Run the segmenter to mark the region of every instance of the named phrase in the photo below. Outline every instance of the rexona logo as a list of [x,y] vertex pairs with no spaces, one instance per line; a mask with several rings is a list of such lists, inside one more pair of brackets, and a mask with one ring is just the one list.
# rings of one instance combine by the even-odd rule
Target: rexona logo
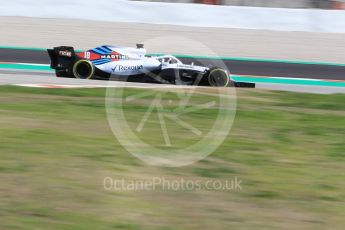
[[113,72],[119,71],[121,72],[128,71],[138,71],[143,69],[144,68],[143,65],[127,66],[119,65],[117,65],[113,68],[112,69]]
[[102,60],[103,59],[107,58],[108,59],[127,59],[125,60],[129,59],[129,56],[127,55],[117,55],[110,54],[106,55],[101,55]]

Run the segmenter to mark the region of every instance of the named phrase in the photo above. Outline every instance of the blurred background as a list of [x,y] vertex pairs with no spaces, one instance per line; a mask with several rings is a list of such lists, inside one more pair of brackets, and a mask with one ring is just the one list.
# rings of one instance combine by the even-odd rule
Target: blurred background
[[[344,229],[345,223],[345,20],[344,0],[181,0],[177,1],[77,0],[11,0],[0,3],[0,229],[53,229],[192,230],[208,229],[217,230],[240,229]],[[149,55],[172,54],[178,56],[185,64],[196,63],[209,64],[223,62],[231,72],[231,78],[257,82],[257,89],[236,88],[236,114],[231,131],[217,150],[206,158],[188,166],[176,168],[160,167],[149,165],[130,154],[115,137],[109,125],[105,107],[106,88],[92,88],[107,85],[107,81],[88,80],[56,77],[50,66],[47,48],[65,45],[84,51],[105,44],[133,47],[138,43],[144,43]],[[127,88],[122,95],[133,96],[122,106],[128,125],[134,132],[159,91],[162,95],[163,105],[167,112],[176,110],[176,103],[185,98],[186,92],[182,89],[168,93],[165,86],[155,91],[150,88]],[[104,179],[149,182],[160,177],[171,183],[176,181],[213,182],[242,181],[240,189],[167,189],[161,184],[154,189],[105,189]],[[213,123],[217,111],[227,111],[230,107],[217,104],[214,108],[188,113],[183,117],[188,124],[206,132]],[[161,126],[157,114],[152,114],[139,137],[159,147],[163,142]],[[176,146],[185,146],[197,140],[193,134],[170,119],[166,124]],[[225,95],[231,89],[199,88],[194,92],[193,105],[202,105]],[[194,41],[184,46],[176,44],[176,36]],[[114,101],[122,101],[121,96],[114,96]],[[199,43],[203,44],[210,49],[200,49]],[[141,149],[141,143],[130,143]],[[142,98],[135,95],[149,95]]]

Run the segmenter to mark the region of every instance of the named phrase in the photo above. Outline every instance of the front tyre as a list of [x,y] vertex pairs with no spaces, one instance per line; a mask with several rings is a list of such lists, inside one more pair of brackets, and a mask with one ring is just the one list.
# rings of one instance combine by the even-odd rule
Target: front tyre
[[93,64],[88,60],[86,60],[82,59],[75,62],[72,67],[72,74],[75,78],[82,79],[90,79],[94,76],[95,70],[95,68]]
[[208,71],[207,80],[209,85],[213,87],[226,87],[229,85],[230,81],[230,79],[226,71],[221,68],[217,67],[213,67]]

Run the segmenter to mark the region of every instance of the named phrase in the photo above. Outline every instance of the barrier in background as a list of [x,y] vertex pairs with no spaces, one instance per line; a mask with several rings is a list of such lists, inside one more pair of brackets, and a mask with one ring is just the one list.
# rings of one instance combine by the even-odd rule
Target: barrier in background
[[209,4],[213,5],[217,5],[221,3],[220,0],[196,0],[193,2],[198,3]]
[[333,8],[332,6],[333,9],[344,10],[345,8],[345,0],[341,1],[333,1]]
[[321,9],[344,9],[344,0],[131,0],[134,1],[142,1],[155,2],[188,3],[199,3],[217,5],[217,4],[222,5],[240,6],[261,7],[284,8],[297,8],[304,9],[308,8],[308,9],[312,8]]
[[249,7],[224,6],[197,4],[171,3],[147,2],[119,0],[114,1],[106,0],[98,0],[97,4],[91,0],[59,0],[58,5],[55,0],[12,0],[1,3],[0,10],[0,16],[16,16],[46,18],[82,19],[102,21],[128,22],[162,24],[202,27],[235,28],[269,30],[292,31],[321,32],[328,33],[345,33],[345,11],[322,10],[308,9],[292,9]]

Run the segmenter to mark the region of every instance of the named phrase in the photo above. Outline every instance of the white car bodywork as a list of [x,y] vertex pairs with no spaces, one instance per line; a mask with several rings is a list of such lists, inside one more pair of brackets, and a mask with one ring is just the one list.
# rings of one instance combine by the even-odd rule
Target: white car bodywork
[[105,45],[81,52],[76,53],[73,47],[67,46],[63,46],[55,47],[51,49],[46,49],[51,60],[50,68],[55,69],[56,77],[69,77],[81,79],[96,79],[109,80],[111,76],[113,80],[125,80],[137,82],[156,83],[183,85],[191,85],[221,87],[226,87],[233,83],[235,87],[255,87],[255,84],[250,83],[234,82],[231,79],[228,71],[223,68],[215,66],[209,68],[192,64],[184,64],[177,58],[171,55],[151,56],[147,56],[142,44],[137,44],[136,48]]
[[[203,73],[209,70],[207,67],[197,66],[193,64],[189,65],[183,64],[180,60],[175,57],[170,55],[158,56],[146,56],[146,49],[140,47],[136,48],[127,47],[107,46],[97,47],[97,48],[80,53],[78,56],[83,58],[88,59],[99,69],[110,74],[127,76],[132,75],[146,74],[153,71],[169,69],[184,70],[191,70]],[[99,59],[91,59],[96,54]]]

